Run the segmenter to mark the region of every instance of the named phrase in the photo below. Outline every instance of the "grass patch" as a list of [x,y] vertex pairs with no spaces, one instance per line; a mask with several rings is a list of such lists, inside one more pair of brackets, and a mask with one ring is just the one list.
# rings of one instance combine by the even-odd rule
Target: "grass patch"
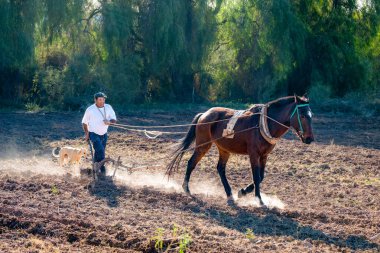
[[38,104],[34,103],[27,103],[26,105],[25,103],[25,108],[27,112],[40,112],[42,109]]
[[365,185],[378,186],[380,186],[380,179],[378,178],[372,177],[374,178],[368,178],[361,182]]
[[380,91],[371,91],[353,92],[348,94],[343,97],[339,97],[333,98],[330,97],[330,91],[323,86],[315,86],[310,92],[310,100],[311,106],[313,111],[318,112],[348,113],[363,116],[365,117],[380,116]]
[[51,193],[55,195],[58,195],[60,193],[58,188],[56,187],[58,186],[53,185],[51,189]]
[[248,228],[247,227],[245,235],[247,239],[249,239],[251,241],[255,240],[256,237],[252,229]]
[[[333,113],[348,113],[367,117],[380,116],[380,92],[366,93],[352,93],[340,98],[330,98],[329,92],[324,88],[319,89],[318,87],[310,91],[310,101],[312,110],[316,113],[332,112]],[[113,106],[117,114],[142,113],[163,113],[167,114],[174,113],[185,113],[194,114],[198,112],[204,112],[213,107],[225,107],[240,110],[248,109],[253,103],[229,102],[214,102],[192,103],[177,103],[155,102],[149,102],[141,104],[117,104],[110,100],[106,101]],[[42,112],[77,111],[84,112],[84,110],[94,102],[89,98],[86,102],[81,105],[78,110],[66,110],[71,107],[67,106],[63,107],[62,110],[56,108],[51,105],[41,106],[33,102],[24,104],[22,101],[4,101],[0,102],[0,111],[8,112],[16,110],[25,110],[29,112]],[[265,103],[270,101],[261,101]]]
[[190,245],[192,241],[192,239],[190,235],[185,228],[182,228],[175,224],[174,224],[170,232],[165,232],[165,228],[158,228],[156,229],[153,237],[148,241],[154,243],[154,250],[158,252],[176,252],[183,253],[187,252]]

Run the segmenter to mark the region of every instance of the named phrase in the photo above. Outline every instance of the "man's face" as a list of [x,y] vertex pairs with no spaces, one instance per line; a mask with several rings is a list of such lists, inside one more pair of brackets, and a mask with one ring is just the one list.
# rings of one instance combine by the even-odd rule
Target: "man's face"
[[96,99],[95,98],[95,102],[98,107],[103,107],[105,103],[105,98],[104,97],[100,97]]

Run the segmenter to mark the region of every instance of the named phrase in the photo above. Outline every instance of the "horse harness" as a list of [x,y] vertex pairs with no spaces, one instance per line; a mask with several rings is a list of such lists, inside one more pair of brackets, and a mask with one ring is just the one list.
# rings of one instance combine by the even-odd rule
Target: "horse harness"
[[[276,138],[271,135],[269,130],[268,123],[268,118],[280,124],[280,123],[271,118],[267,115],[268,107],[270,107],[266,104],[256,104],[251,108],[260,108],[260,115],[259,124],[258,128],[260,129],[260,133],[265,140],[272,145],[275,145],[280,138]],[[222,136],[226,138],[234,138],[234,128],[238,119],[243,115],[246,110],[236,110],[233,115],[228,122],[226,127],[223,131]],[[297,118],[300,129],[300,134],[296,131],[298,135],[303,135],[304,130],[302,124],[300,117],[299,108],[302,107],[309,106],[309,104],[296,104],[296,106],[292,113],[290,117],[290,121],[297,112]],[[289,129],[290,127],[281,124]]]

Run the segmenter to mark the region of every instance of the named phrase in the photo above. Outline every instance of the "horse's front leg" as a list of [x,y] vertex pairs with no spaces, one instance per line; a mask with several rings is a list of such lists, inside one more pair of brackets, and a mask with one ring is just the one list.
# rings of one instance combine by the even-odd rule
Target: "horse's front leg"
[[264,204],[261,197],[260,190],[260,184],[262,180],[261,177],[260,164],[257,158],[256,157],[252,157],[250,158],[251,162],[251,167],[253,176],[253,180],[255,187],[255,195],[259,200],[260,201],[260,205],[264,205]]
[[[264,177],[265,168],[267,159],[267,156],[263,156],[259,158],[260,176],[260,183],[263,181]],[[253,183],[251,183],[245,188],[240,189],[238,193],[238,198],[240,198],[246,195],[247,194],[252,192],[255,188],[255,184]],[[252,176],[254,179],[254,171],[252,168]]]

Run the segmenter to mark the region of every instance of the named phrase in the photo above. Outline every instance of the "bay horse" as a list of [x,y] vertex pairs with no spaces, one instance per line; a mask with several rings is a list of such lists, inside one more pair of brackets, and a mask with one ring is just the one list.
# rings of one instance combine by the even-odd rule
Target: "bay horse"
[[264,178],[264,172],[268,156],[275,146],[277,141],[292,127],[303,143],[309,144],[314,141],[313,133],[311,124],[312,120],[312,114],[309,104],[309,100],[306,96],[300,97],[295,95],[293,96],[283,97],[263,105],[253,106],[241,113],[236,122],[233,130],[234,132],[233,138],[223,137],[223,131],[226,130],[227,123],[237,111],[229,108],[215,107],[211,108],[204,113],[200,113],[195,116],[187,133],[173,153],[174,157],[168,165],[166,173],[170,176],[172,172],[177,169],[184,154],[189,148],[191,144],[195,141],[195,147],[192,155],[187,164],[187,168],[182,186],[183,190],[190,195],[189,184],[190,177],[197,164],[208,151],[213,143],[217,146],[219,153],[219,158],[217,166],[217,170],[226,193],[229,205],[233,203],[232,191],[226,176],[226,165],[231,153],[245,155],[249,155],[252,173],[252,183],[246,187],[239,190],[238,197],[241,197],[255,190],[255,195],[259,200],[261,205],[263,205],[260,193],[260,184]]

